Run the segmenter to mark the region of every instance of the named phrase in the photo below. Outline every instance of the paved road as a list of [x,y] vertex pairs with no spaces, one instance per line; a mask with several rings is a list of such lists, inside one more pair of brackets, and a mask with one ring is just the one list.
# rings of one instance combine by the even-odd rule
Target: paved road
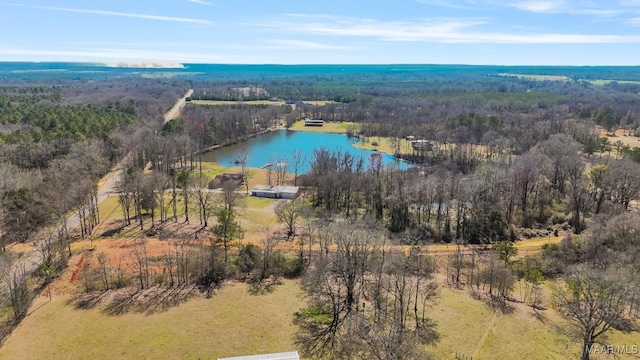
[[[32,273],[40,264],[41,257],[38,251],[38,244],[35,244],[34,248],[16,260],[12,266],[11,275],[23,267],[27,275]],[[122,168],[116,167],[117,169],[110,172],[102,179],[107,179],[98,190],[98,205],[111,194],[116,192],[114,190],[122,175]],[[164,116],[164,123],[177,116],[186,102],[186,98],[192,95],[193,91],[191,88]],[[75,212],[67,218],[67,226],[70,231],[74,230],[81,223],[77,212]],[[0,291],[1,294],[8,294],[8,287],[6,283],[0,284],[2,291]],[[52,229],[56,232],[62,228],[62,224],[60,227]]]

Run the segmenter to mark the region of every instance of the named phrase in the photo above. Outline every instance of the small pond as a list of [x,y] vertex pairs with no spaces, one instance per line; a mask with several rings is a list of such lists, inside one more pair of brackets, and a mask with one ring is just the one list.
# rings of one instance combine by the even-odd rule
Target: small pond
[[[243,143],[224,147],[203,154],[203,161],[212,162],[217,162],[222,166],[229,167],[238,166],[235,162],[238,157],[238,152],[244,147],[248,148],[247,166],[257,168],[261,167],[268,163],[273,163],[284,157],[291,163],[291,155],[294,150],[301,150],[306,157],[306,162],[301,166],[300,173],[305,173],[309,171],[314,149],[323,147],[330,150],[348,151],[354,155],[363,158],[367,167],[370,158],[374,151],[357,148],[351,145],[358,139],[348,137],[343,134],[335,134],[299,131],[280,130],[254,137]],[[410,166],[407,162],[396,160],[392,155],[382,154],[383,160],[386,165],[394,164],[397,168],[406,169]],[[293,172],[290,166],[288,171]]]

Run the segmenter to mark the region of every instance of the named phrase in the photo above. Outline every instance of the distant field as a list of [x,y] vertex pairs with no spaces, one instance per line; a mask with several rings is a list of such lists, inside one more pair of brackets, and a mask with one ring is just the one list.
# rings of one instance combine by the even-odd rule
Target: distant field
[[360,130],[360,125],[355,123],[345,122],[325,122],[324,126],[318,127],[304,127],[304,120],[301,120],[294,123],[288,130],[301,131],[313,132],[330,133],[346,133],[349,126],[356,126],[356,132]]
[[269,105],[280,106],[287,104],[283,101],[256,100],[250,101],[230,101],[208,100],[194,100],[190,101],[191,104],[202,105],[214,106],[223,105]]
[[304,103],[317,106],[323,106],[329,104],[333,104],[337,102],[330,100],[311,100],[309,101],[303,101]]
[[635,81],[617,80],[584,80],[589,82],[593,85],[594,85],[598,86],[607,84],[612,82],[616,82],[620,84],[640,84],[640,81]]
[[550,75],[537,75],[525,74],[505,73],[501,73],[497,76],[510,77],[517,77],[523,79],[539,81],[543,81],[547,80],[552,81],[566,81],[571,79],[566,76]]

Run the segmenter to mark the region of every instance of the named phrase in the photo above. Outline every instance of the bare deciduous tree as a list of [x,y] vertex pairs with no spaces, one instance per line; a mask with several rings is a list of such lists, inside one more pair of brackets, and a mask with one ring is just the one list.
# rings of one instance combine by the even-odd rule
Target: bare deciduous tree
[[295,238],[297,221],[300,215],[301,209],[299,202],[293,201],[286,203],[282,203],[277,206],[275,210],[275,213],[280,223],[285,225],[287,234],[287,241],[291,241]]
[[592,347],[603,339],[606,334],[613,330],[618,330],[626,333],[639,331],[640,312],[636,303],[639,295],[637,283],[634,279],[622,278],[620,274],[606,274],[585,269],[570,276],[554,289],[553,295],[557,307],[571,322],[573,333],[581,342],[581,360],[589,360]]

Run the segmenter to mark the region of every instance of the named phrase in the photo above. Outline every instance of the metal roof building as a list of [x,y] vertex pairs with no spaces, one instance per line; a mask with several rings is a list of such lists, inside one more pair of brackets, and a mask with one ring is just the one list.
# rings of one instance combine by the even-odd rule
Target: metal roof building
[[297,351],[293,352],[277,353],[267,354],[255,355],[235,357],[224,358],[220,358],[217,360],[299,360],[299,356]]
[[295,186],[280,186],[260,185],[256,185],[251,189],[252,196],[269,198],[280,199],[294,199],[298,196],[299,192],[299,187]]

